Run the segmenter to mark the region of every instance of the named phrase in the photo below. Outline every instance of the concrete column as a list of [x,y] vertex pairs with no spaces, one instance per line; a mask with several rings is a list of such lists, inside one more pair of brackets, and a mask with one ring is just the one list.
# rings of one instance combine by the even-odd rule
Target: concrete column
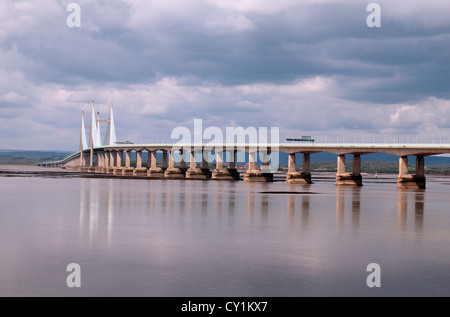
[[174,156],[174,151],[172,150],[170,151],[169,152],[169,165],[167,169],[165,170],[165,174],[164,174],[166,178],[175,179],[179,179],[184,178],[184,175],[180,168],[175,167]]
[[153,151],[147,150],[148,155],[147,160],[147,167],[150,168],[151,168],[152,164],[152,155],[151,155]]
[[286,176],[286,182],[290,184],[312,184],[310,172],[310,154],[303,154],[303,172],[296,172],[296,158],[295,153],[290,153],[288,161],[288,172]]
[[117,163],[117,155],[115,151],[110,151],[110,168],[113,169],[116,167]]
[[142,150],[138,150],[137,152],[136,150],[136,168],[133,169],[133,175],[138,176],[145,176],[147,173],[147,168],[143,167],[142,166]]
[[106,160],[107,160],[106,156],[106,152],[105,151],[101,151],[103,152],[100,152],[100,159],[101,157],[99,168],[99,172],[101,173],[105,172],[105,169],[107,165],[106,164]]
[[116,167],[120,168],[122,167],[123,157],[123,152],[124,151],[120,150],[116,152]]
[[255,170],[256,168],[256,152],[249,152],[249,170]]
[[416,156],[416,171],[414,175],[408,174],[408,156],[401,156],[399,160],[399,174],[397,180],[397,187],[404,189],[425,189],[426,185],[426,180],[424,170],[424,156]]
[[195,152],[192,150],[190,153],[190,169],[195,169],[196,167]]
[[170,169],[175,167],[174,160],[174,156],[173,158],[174,154],[173,151],[169,151],[169,161],[168,168]]
[[273,181],[273,174],[271,173],[264,173],[260,170],[256,168],[256,156],[257,152],[256,151],[252,152],[249,150],[249,167],[244,175],[244,181],[249,182],[269,182]]
[[360,172],[360,155],[354,155],[353,164],[353,173],[345,173],[345,155],[341,154],[343,155],[338,155],[337,164],[336,183],[334,184],[339,185],[362,186],[362,178]]
[[97,151],[96,153],[97,159],[97,166],[95,167],[95,171],[96,173],[100,173],[101,172],[102,164],[102,152]]
[[345,155],[338,155],[337,162],[337,173],[338,175],[345,174]]
[[80,160],[79,162],[80,170],[83,166],[84,168],[84,154],[82,150],[80,150]]
[[180,155],[181,153],[181,157],[180,168],[181,168],[185,169],[186,167],[186,151],[182,150],[181,149]]
[[415,175],[418,177],[424,177],[425,175],[424,168],[425,166],[424,161],[424,157],[422,156],[417,156],[416,159],[416,170]]
[[168,158],[167,160],[167,153],[168,155],[167,151],[163,150],[163,154],[162,167],[163,169],[168,167],[166,166],[168,165],[167,162]]
[[130,167],[131,159],[131,151],[125,151],[125,167],[129,167],[128,168]]
[[151,178],[163,178],[164,176],[164,172],[162,168],[157,167],[156,153],[156,149],[152,151],[148,150],[148,162],[149,168],[147,172],[147,176]]
[[108,168],[110,165],[110,152],[104,152],[105,155],[104,160],[104,167]]
[[360,175],[361,171],[361,156],[356,154],[353,157],[353,175],[358,176]]
[[89,167],[90,161],[90,155],[89,153],[85,153],[84,158],[85,162],[85,166],[88,167]]
[[265,172],[269,172],[269,162],[270,158],[269,156],[270,152],[268,151],[264,152],[262,152],[262,171]]
[[399,159],[399,176],[409,175],[408,174],[408,157],[406,156],[401,156]]
[[216,169],[219,170],[223,169],[223,152],[216,152]]
[[103,163],[103,156],[102,158],[103,153],[101,152],[97,152],[97,167],[102,167]]
[[[96,172],[96,168],[94,164],[94,152],[93,147],[91,144],[90,156],[90,160],[89,165],[88,172]],[[97,160],[98,162],[98,157]]]
[[115,154],[116,159],[115,164],[116,162],[116,165],[113,171],[113,174],[116,175],[121,175],[122,173],[122,168],[123,154],[123,150],[117,150]]
[[295,153],[291,153],[289,154],[288,163],[288,173],[292,173],[296,171],[296,160]]
[[136,168],[142,168],[142,151],[140,150],[138,151],[136,151]]
[[206,155],[207,153],[206,152],[202,152],[202,168],[204,169],[208,169],[209,167],[207,159],[207,155]]
[[154,151],[149,151],[149,156],[150,166],[152,169],[156,169],[156,162],[157,164],[156,157],[156,150]]
[[93,155],[94,157],[93,146],[91,142],[90,156],[89,165],[89,167],[91,171],[94,165],[94,159]]
[[105,165],[104,172],[107,173],[112,173],[114,168],[114,161],[113,156],[111,151],[107,151],[106,153],[105,151]]
[[230,153],[230,157],[229,168],[232,169],[236,169],[236,151],[233,150],[228,153]]
[[190,152],[190,166],[185,175],[186,179],[203,179],[203,180],[211,178],[212,173],[211,172],[208,168],[197,168],[196,159],[195,157],[196,153],[193,148]]
[[131,150],[127,150],[126,152],[125,150],[125,166],[126,167],[122,168],[122,175],[133,175],[134,170],[135,169],[131,167]]
[[303,153],[303,173],[306,174],[310,174],[310,154],[305,153],[304,155]]
[[[216,168],[212,173],[211,177],[212,179],[221,180],[232,180],[236,179],[235,172],[231,173],[229,169],[223,167],[223,152],[216,152]],[[239,176],[240,175],[236,176],[239,177]]]

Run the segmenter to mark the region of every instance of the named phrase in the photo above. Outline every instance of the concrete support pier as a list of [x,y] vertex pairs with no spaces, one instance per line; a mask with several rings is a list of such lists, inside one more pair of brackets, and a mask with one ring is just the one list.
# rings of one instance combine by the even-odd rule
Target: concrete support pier
[[290,184],[312,184],[311,178],[310,167],[310,154],[303,154],[303,171],[301,172],[296,171],[296,160],[295,153],[289,154],[288,167],[288,172],[286,176],[286,182]]
[[147,174],[147,168],[143,167],[142,164],[142,150],[137,150],[136,153],[136,167],[133,172],[133,175],[138,176],[146,176]]
[[362,177],[360,173],[361,169],[361,159],[360,155],[356,154],[353,155],[353,173],[345,173],[345,156],[343,153],[342,155],[338,155],[337,162],[336,185],[362,186]]
[[[201,179],[203,180],[211,178],[211,173],[208,168],[204,169],[200,168],[197,167],[197,165],[195,157],[195,152],[191,150],[190,155],[190,163],[189,168],[186,172],[185,178],[188,179]],[[204,171],[206,170],[207,172]]]
[[116,152],[116,164],[114,168],[113,173],[115,175],[122,175],[122,167],[123,155],[123,151],[121,150],[117,151]]
[[151,178],[164,178],[164,172],[162,168],[156,166],[156,151],[148,151],[148,156],[149,156],[148,160],[149,164],[149,168],[147,172],[147,176]]
[[232,176],[234,180],[240,180],[240,175],[236,168],[236,151],[233,150],[228,153],[230,153],[230,157],[228,171]]
[[135,169],[131,167],[131,151],[125,151],[125,166],[126,167],[122,168],[122,175],[133,175],[134,170]]
[[[208,178],[211,178],[212,176],[212,172],[210,171],[208,162],[207,157],[207,152],[202,151],[202,165],[201,169],[204,174],[207,175]],[[206,158],[205,156],[206,154]]]
[[95,168],[95,173],[101,173],[103,172],[104,158],[104,152],[102,151],[97,151],[96,156],[97,154],[97,166]]
[[397,188],[408,189],[426,189],[426,180],[424,170],[425,165],[424,162],[424,156],[416,156],[416,169],[415,174],[408,174],[408,156],[401,156],[399,159],[399,174],[397,180]]
[[260,170],[256,168],[256,152],[249,152],[249,167],[244,175],[244,181],[249,182],[269,182],[273,181],[273,174],[271,173],[264,173]]
[[109,152],[109,167],[107,173],[109,174],[113,174],[116,164],[116,160],[117,158],[114,152],[110,151]]
[[223,152],[217,152],[216,155],[216,168],[212,173],[212,177],[210,178],[217,180],[235,180],[234,176],[232,175],[228,169],[223,167]]
[[92,150],[90,156],[90,157],[89,161],[90,160],[89,166],[87,170],[87,172],[91,173],[95,173],[96,171],[96,166],[94,164],[94,157],[92,153]]
[[104,162],[103,173],[108,174],[110,171],[110,162],[111,158],[110,153],[109,151],[105,151],[104,154],[104,158],[105,158]]
[[167,169],[166,169],[164,173],[164,177],[170,179],[184,179],[184,175],[180,169],[180,168],[175,167],[174,160],[174,151],[169,151],[169,165]]
[[184,150],[180,150],[181,160],[179,168],[183,174],[184,176],[186,173],[188,168],[187,167],[187,163],[186,151]]
[[168,167],[168,151],[163,150],[162,152],[163,156],[162,159],[162,163],[161,167],[164,172]]

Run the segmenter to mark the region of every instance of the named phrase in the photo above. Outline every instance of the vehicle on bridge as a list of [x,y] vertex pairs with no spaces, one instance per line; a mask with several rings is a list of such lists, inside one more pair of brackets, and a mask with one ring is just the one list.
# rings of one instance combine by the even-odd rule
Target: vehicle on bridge
[[309,142],[314,143],[315,140],[311,138],[313,137],[311,136],[303,136],[300,138],[285,138],[285,141],[288,142]]

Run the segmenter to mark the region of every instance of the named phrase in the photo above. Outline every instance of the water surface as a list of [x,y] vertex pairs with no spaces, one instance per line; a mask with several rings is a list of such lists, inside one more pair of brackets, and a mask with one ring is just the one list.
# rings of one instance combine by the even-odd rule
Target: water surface
[[[312,185],[289,185],[283,182],[249,184],[239,181],[160,180],[74,177],[66,176],[45,177],[33,174],[10,175],[3,173],[0,178],[0,296],[296,296],[450,296],[450,178],[427,176],[427,190],[397,190],[394,176],[378,179],[367,177],[362,188],[336,187],[330,178],[320,178]],[[78,263],[81,268],[81,288],[69,288],[66,283],[68,263]],[[381,288],[369,288],[366,283],[368,263],[378,263],[381,268]],[[20,167],[0,167],[0,170],[14,170]],[[46,168],[31,168],[36,172]]]

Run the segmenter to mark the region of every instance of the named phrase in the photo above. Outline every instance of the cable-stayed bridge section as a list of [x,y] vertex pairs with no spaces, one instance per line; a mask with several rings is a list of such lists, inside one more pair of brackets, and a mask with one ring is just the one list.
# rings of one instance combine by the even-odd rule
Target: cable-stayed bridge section
[[[80,151],[59,162],[50,162],[50,165],[87,172],[117,175],[140,176],[151,178],[239,180],[241,175],[236,168],[237,154],[247,153],[248,160],[243,178],[246,182],[265,182],[273,180],[273,174],[278,168],[279,153],[283,152],[289,155],[286,182],[293,184],[312,184],[310,167],[311,157],[314,153],[325,152],[337,155],[337,163],[335,185],[362,186],[361,163],[361,156],[373,153],[384,153],[399,156],[399,165],[397,181],[397,188],[426,188],[425,169],[425,157],[450,153],[450,144],[326,144],[310,142],[275,143],[228,143],[211,145],[198,143],[170,144],[134,144],[130,142],[117,142],[115,132],[112,104],[111,103],[109,118],[103,120],[99,118],[99,114],[95,115],[94,106],[92,102],[90,126],[85,126],[83,114],[80,138]],[[411,174],[408,170],[408,160],[411,156],[415,157],[415,171]],[[108,124],[103,142],[100,135],[100,121]],[[352,171],[346,171],[346,157],[352,157]],[[295,159],[302,154],[302,167],[298,168]],[[135,152],[136,161],[135,166],[131,165],[131,152]],[[162,162],[157,163],[156,152],[162,153]],[[86,129],[90,130],[90,141],[88,146]],[[147,162],[143,162],[143,152],[147,152]],[[215,163],[215,169],[209,170],[210,163]],[[259,156],[261,165],[257,165]]]

